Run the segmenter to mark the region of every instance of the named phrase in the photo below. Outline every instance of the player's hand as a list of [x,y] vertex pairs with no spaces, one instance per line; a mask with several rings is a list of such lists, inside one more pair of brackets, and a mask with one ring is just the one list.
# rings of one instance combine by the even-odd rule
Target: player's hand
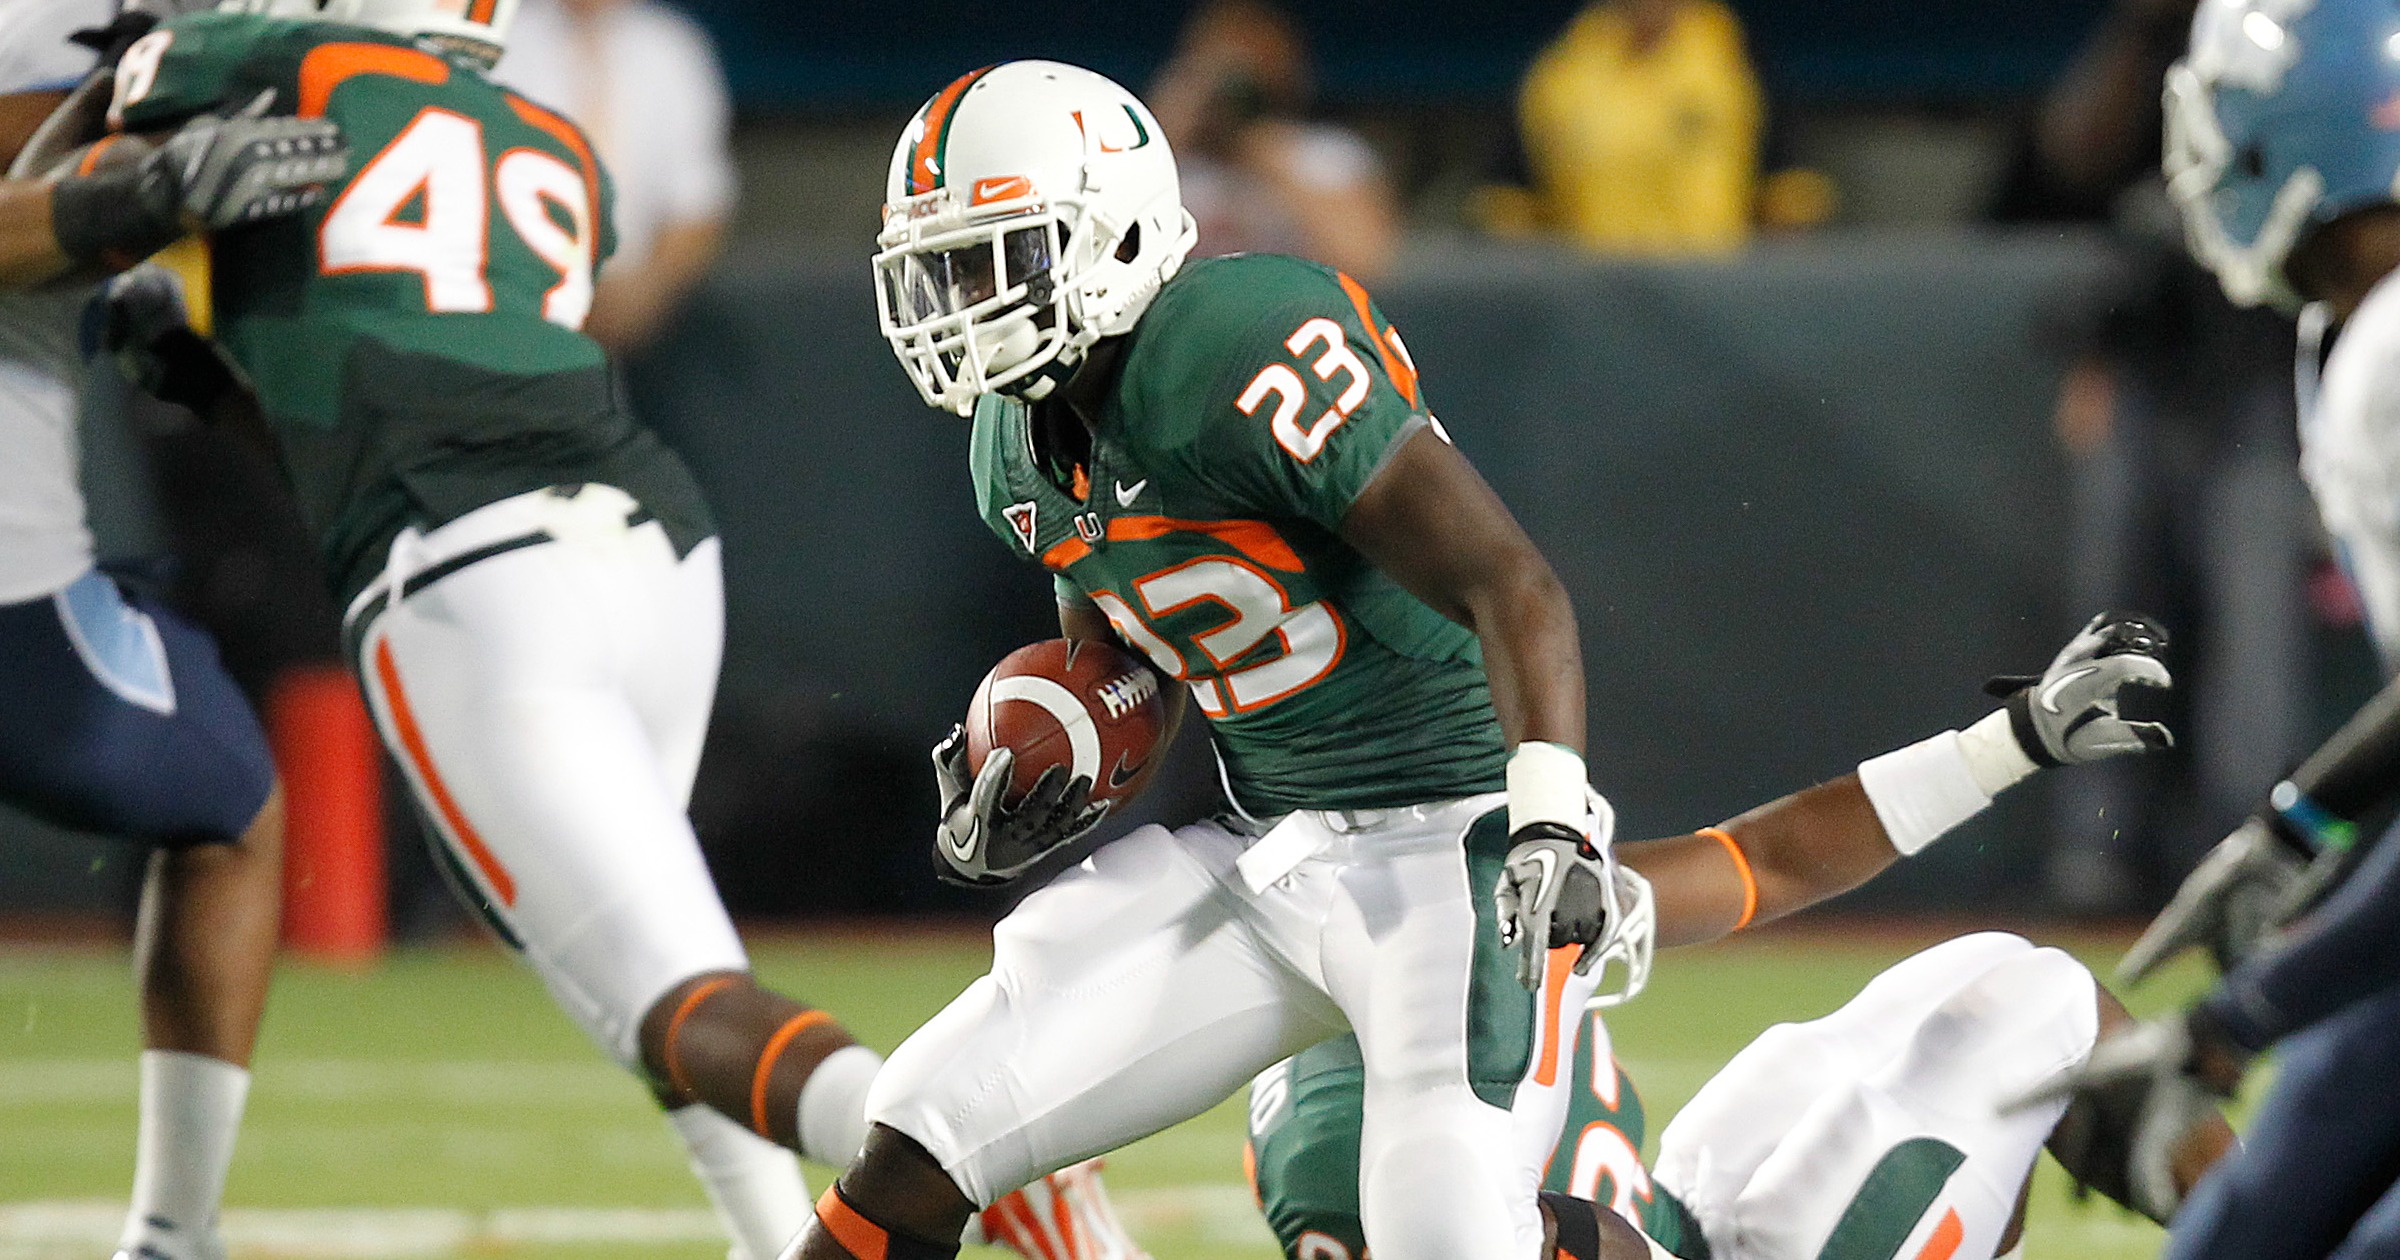
[[54,229],[63,252],[78,261],[112,260],[127,266],[190,232],[221,231],[299,212],[323,201],[326,183],[340,178],[348,169],[348,150],[337,125],[329,120],[264,116],[275,96],[269,89],[234,116],[203,115],[190,120],[135,164],[61,178],[53,193]]
[[1569,945],[1584,946],[1575,970],[1585,973],[1601,957],[1600,943],[1614,926],[1613,904],[1608,892],[1613,875],[1606,852],[1571,828],[1557,822],[1534,822],[1521,827],[1511,837],[1511,847],[1495,893],[1502,946],[1518,950],[1518,979],[1529,990],[1540,990],[1548,950]]
[[2187,1179],[2177,1173],[2189,1136],[2217,1115],[2217,1104],[2237,1088],[2250,1056],[2225,1037],[2200,1007],[2180,1015],[2145,1022],[2099,1042],[2085,1061],[2002,1107],[2007,1112],[2066,1100],[2071,1107],[2057,1131],[2061,1160],[2083,1184],[2164,1224],[2180,1205]]
[[2125,718],[2119,710],[2128,688],[2168,689],[2172,678],[2160,655],[2168,643],[2165,630],[2151,618],[2134,613],[2106,612],[2094,618],[2061,650],[2041,676],[2002,676],[1987,682],[1986,693],[2007,698],[2012,730],[2026,755],[2038,764],[2048,766],[2079,764],[2172,746],[2172,735],[2162,723]]
[[190,328],[181,282],[163,267],[146,265],[127,271],[110,282],[104,291],[103,347],[123,377],[141,391],[207,416],[227,391],[242,387],[243,377],[217,344]]
[[2208,854],[2117,965],[2118,979],[2137,984],[2173,957],[2192,947],[2206,948],[2220,971],[2231,970],[2297,909],[2296,896],[2308,868],[2291,846],[2272,833],[2270,823],[2255,817],[2244,822]]
[[956,726],[932,751],[932,757],[941,799],[942,818],[936,832],[937,870],[946,881],[976,887],[995,887],[1013,880],[1049,854],[1075,841],[1105,816],[1108,807],[1089,804],[1090,778],[1070,775],[1065,766],[1053,766],[1044,771],[1021,800],[1010,806],[1003,799],[1013,768],[1014,752],[1006,747],[993,748],[979,774],[968,774],[965,729]]

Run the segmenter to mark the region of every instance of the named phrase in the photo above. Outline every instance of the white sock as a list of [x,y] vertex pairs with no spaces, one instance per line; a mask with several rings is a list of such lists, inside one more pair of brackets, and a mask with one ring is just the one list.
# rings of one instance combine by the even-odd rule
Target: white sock
[[146,1242],[175,1244],[178,1259],[199,1255],[200,1240],[213,1237],[222,1194],[250,1083],[250,1072],[220,1058],[184,1052],[145,1050],[139,1060],[139,1116],[136,1169],[131,1207],[121,1241],[129,1249]]
[[855,1045],[837,1050],[819,1063],[803,1085],[798,1104],[798,1131],[803,1151],[813,1160],[845,1169],[860,1152],[868,1126],[865,1116],[865,1096],[883,1061],[880,1055],[865,1046]]
[[691,1105],[666,1112],[668,1122],[685,1145],[691,1165],[735,1245],[735,1255],[746,1260],[775,1260],[810,1218],[812,1205],[796,1156],[704,1105]]

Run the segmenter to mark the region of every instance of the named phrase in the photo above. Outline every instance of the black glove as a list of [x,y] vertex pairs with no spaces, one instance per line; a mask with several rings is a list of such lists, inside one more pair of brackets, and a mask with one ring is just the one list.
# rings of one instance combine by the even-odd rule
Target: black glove
[[164,268],[143,265],[118,276],[106,287],[103,347],[127,382],[157,399],[185,407],[206,418],[225,395],[244,386],[243,376],[218,345],[190,328],[179,281]]
[[234,117],[201,114],[136,163],[59,179],[52,191],[53,229],[62,251],[77,262],[129,265],[193,231],[220,231],[298,212],[324,200],[326,182],[340,178],[348,169],[347,149],[338,127],[329,120],[265,116],[275,97],[270,88]]
[[1575,970],[1586,973],[1602,954],[1595,947],[1612,929],[1612,906],[1607,893],[1612,877],[1606,854],[1575,830],[1556,822],[1531,822],[1512,833],[1510,851],[1495,893],[1502,946],[1518,950],[1518,979],[1528,990],[1540,989],[1547,951],[1569,945],[1584,946]]
[[1089,803],[1092,781],[1055,765],[1045,770],[1021,800],[1010,806],[1002,801],[1013,770],[1013,751],[1004,747],[993,749],[979,773],[969,776],[966,763],[966,733],[956,726],[931,752],[943,811],[936,836],[937,872],[945,881],[972,887],[997,887],[1012,881],[1048,855],[1074,842],[1105,817],[1109,805]]
[[2164,1225],[2181,1205],[2182,1191],[2174,1172],[2178,1150],[2192,1130],[2218,1114],[2217,1103],[2232,1094],[2251,1056],[2228,1039],[2202,1006],[2182,1014],[2145,1022],[2099,1042],[2085,1060],[2003,1108],[2011,1111],[2064,1099],[2070,1104],[2056,1132],[2055,1153],[2084,1190],[2094,1189]]

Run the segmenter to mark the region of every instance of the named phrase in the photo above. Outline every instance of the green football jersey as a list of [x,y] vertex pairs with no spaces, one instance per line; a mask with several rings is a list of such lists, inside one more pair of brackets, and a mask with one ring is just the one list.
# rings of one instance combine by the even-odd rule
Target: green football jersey
[[[1359,1141],[1363,1121],[1364,1069],[1356,1039],[1346,1035],[1311,1048],[1254,1081],[1250,1097],[1250,1175],[1263,1213],[1287,1255],[1295,1260],[1365,1260],[1367,1252],[1359,1217]],[[1696,1222],[1673,1194],[1653,1185],[1639,1155],[1646,1136],[1646,1116],[1634,1084],[1608,1051],[1608,1038],[1595,1012],[1574,1058],[1573,1090],[1563,1131],[1541,1188],[1599,1202],[1634,1220],[1660,1245],[1685,1260],[1707,1260],[1711,1252]]]
[[438,525],[499,498],[550,485],[601,482],[624,488],[686,549],[713,529],[687,471],[626,412],[601,349],[578,331],[591,300],[594,270],[613,248],[607,177],[579,129],[554,113],[496,86],[469,62],[370,28],[207,11],[171,20],[135,44],[121,60],[110,121],[124,132],[163,131],[200,112],[233,112],[270,93],[270,112],[333,119],[350,145],[351,169],[321,205],[299,216],[218,234],[211,241],[215,335],[249,377],[278,436],[303,514],[344,594],[368,580],[393,534],[407,524]]
[[1237,805],[1259,815],[1299,808],[1370,808],[1458,797],[1503,789],[1505,753],[1475,636],[1408,593],[1337,534],[1347,509],[1401,444],[1432,423],[1401,340],[1354,281],[1313,263],[1275,255],[1247,255],[1192,262],[1164,287],[1123,347],[1085,459],[1065,469],[1034,440],[1045,421],[1035,408],[994,394],[976,411],[971,458],[981,514],[1006,545],[1057,573],[1060,600],[1096,604],[1123,638],[1188,686],[1208,720]]

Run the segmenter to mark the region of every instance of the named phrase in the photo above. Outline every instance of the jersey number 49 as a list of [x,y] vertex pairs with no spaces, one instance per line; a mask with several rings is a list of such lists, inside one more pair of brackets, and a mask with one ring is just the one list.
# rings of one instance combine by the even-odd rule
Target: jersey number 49
[[362,167],[327,213],[320,230],[321,266],[327,275],[367,272],[415,272],[423,278],[427,310],[433,313],[480,313],[494,309],[489,276],[493,206],[523,246],[560,275],[541,300],[542,318],[569,328],[579,328],[590,308],[597,241],[594,188],[584,175],[550,153],[532,147],[513,147],[494,157],[487,154],[483,126],[469,116],[428,106]]

